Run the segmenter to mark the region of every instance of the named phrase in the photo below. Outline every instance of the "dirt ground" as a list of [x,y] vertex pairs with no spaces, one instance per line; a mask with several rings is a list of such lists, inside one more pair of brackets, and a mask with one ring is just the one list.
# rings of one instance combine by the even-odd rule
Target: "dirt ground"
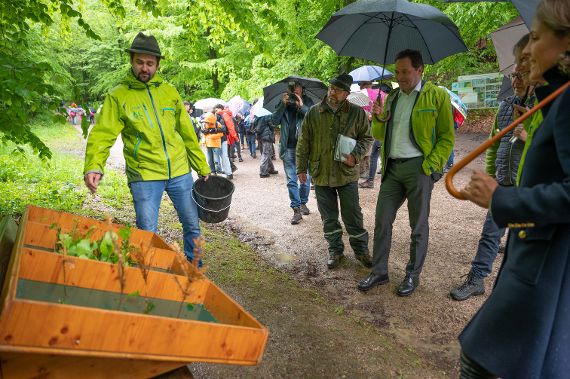
[[[235,190],[228,219],[217,227],[237,235],[240,240],[252,246],[264,262],[293,277],[300,286],[316,292],[343,314],[358,320],[417,354],[422,359],[438,369],[437,377],[456,377],[459,348],[456,337],[486,298],[484,295],[461,302],[450,300],[449,291],[463,280],[462,276],[468,273],[487,211],[468,202],[456,200],[449,195],[445,188],[443,179],[436,184],[432,194],[429,250],[418,289],[408,298],[397,297],[395,289],[404,276],[409,253],[410,230],[406,204],[400,209],[394,224],[392,247],[389,265],[390,283],[361,294],[355,287],[369,272],[354,259],[345,234],[346,258],[341,267],[329,271],[326,266],[327,248],[322,232],[322,225],[313,191],[308,204],[311,212],[299,225],[290,225],[291,213],[282,163],[278,158],[274,163],[279,173],[266,179],[259,179],[259,159],[253,159],[243,150],[244,162],[238,163],[238,170],[234,174]],[[267,377],[271,373],[262,368],[256,371],[241,371],[237,368],[220,365],[192,365],[192,371],[196,377],[224,377],[228,375],[244,377]],[[381,178],[378,174],[374,189],[360,189],[360,200],[366,229],[370,232],[370,251],[372,247],[375,207]],[[487,137],[484,133],[465,133],[460,130],[457,135],[455,149],[457,162]],[[466,184],[473,168],[483,168],[483,157],[479,157],[455,177],[455,184],[459,189]],[[278,333],[283,333],[278,326],[283,315],[278,312],[262,312],[263,322]],[[271,354],[260,364],[286,367],[290,357]],[[416,373],[377,373],[376,377],[434,377],[420,371]],[[120,148],[115,147],[111,160],[112,167],[121,168]],[[491,276],[486,282],[486,291],[490,292],[501,257],[499,256]],[[328,377],[335,376],[339,372],[331,366],[331,370],[318,375],[313,371],[307,376]],[[373,370],[363,370],[361,375],[372,374]],[[302,370],[296,375],[306,376]],[[349,350],[359,347],[345,346]],[[305,341],[309,346],[315,341]]]

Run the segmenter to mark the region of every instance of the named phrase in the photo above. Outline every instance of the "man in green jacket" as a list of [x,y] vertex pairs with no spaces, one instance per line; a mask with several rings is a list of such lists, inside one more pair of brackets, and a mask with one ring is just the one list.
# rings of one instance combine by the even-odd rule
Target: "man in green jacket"
[[454,143],[454,132],[451,105],[447,91],[421,79],[424,67],[421,53],[414,50],[404,50],[396,55],[395,74],[400,88],[392,91],[387,98],[382,113],[379,105],[375,104],[373,111],[372,133],[375,138],[382,142],[382,182],[376,208],[373,254],[373,268],[369,276],[358,284],[358,290],[366,291],[375,286],[389,282],[388,261],[391,245],[393,222],[400,207],[407,199],[411,231],[410,258],[406,267],[406,274],[397,291],[400,296],[410,295],[419,283],[419,278],[427,252],[429,235],[429,227],[428,223],[431,195],[434,183],[441,177],[443,168],[447,161]]
[[[340,210],[343,222],[349,235],[349,242],[358,260],[366,267],[372,267],[368,247],[368,232],[364,229],[362,212],[359,203],[358,187],[359,169],[358,164],[368,150],[373,140],[370,134],[366,114],[361,108],[346,101],[353,79],[350,75],[342,74],[329,81],[330,85],[326,98],[311,108],[304,118],[296,148],[296,170],[300,183],[306,183],[308,172],[315,186],[318,208],[323,222],[324,236],[328,243],[329,258],[327,264],[329,270],[337,267],[344,256],[344,245],[342,239],[342,228],[338,219],[339,211],[338,203],[340,200]],[[340,149],[339,139],[347,143],[348,148]]]
[[155,37],[138,33],[128,51],[131,57],[131,68],[122,82],[107,94],[99,119],[90,133],[87,143],[84,171],[85,184],[92,193],[96,192],[99,183],[103,176],[104,167],[111,148],[120,133],[124,146],[123,152],[126,164],[126,172],[136,214],[136,225],[140,229],[156,232],[160,205],[165,190],[173,203],[183,227],[184,243],[184,251],[189,261],[193,259],[194,239],[201,235],[198,217],[197,207],[191,196],[193,183],[191,168],[207,179],[210,172],[205,156],[200,147],[192,125],[178,91],[156,74],[162,56]]

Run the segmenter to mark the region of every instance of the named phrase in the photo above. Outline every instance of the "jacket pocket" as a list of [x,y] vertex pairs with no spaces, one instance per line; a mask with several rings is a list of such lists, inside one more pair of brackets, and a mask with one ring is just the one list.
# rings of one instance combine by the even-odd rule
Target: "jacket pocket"
[[524,229],[514,229],[510,232],[514,234],[511,238],[514,240],[508,253],[509,261],[508,266],[511,272],[520,280],[525,283],[532,285],[536,285],[540,277],[547,257],[551,247],[552,239],[557,228],[551,227],[539,227]]
[[318,161],[310,161],[309,164],[309,171],[311,176],[317,178],[320,172],[320,162]]

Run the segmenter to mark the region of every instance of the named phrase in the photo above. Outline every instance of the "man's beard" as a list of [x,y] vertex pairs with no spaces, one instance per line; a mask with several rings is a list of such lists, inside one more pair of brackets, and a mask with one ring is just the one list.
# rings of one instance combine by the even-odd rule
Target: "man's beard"
[[146,73],[139,73],[137,77],[137,79],[141,81],[142,82],[148,82],[152,78],[150,74]]

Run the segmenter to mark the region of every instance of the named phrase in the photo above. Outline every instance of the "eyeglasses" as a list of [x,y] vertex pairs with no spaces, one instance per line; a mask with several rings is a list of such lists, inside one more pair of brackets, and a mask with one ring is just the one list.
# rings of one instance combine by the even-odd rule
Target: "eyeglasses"
[[521,73],[517,72],[514,72],[510,74],[509,77],[511,80],[516,79],[521,80],[523,79],[523,75]]
[[329,86],[329,92],[334,93],[340,93],[344,91],[345,92],[346,92],[345,90],[340,88],[336,88],[331,86],[330,88]]

